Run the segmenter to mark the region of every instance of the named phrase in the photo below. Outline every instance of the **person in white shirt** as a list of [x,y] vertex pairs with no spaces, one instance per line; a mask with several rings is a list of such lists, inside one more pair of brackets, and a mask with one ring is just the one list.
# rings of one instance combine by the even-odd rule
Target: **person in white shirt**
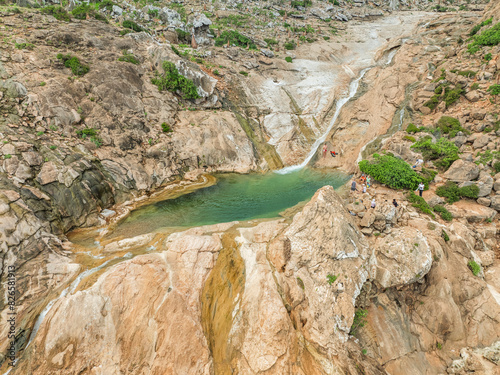
[[425,186],[422,181],[418,186],[418,189],[420,197],[422,197],[423,189],[424,191]]

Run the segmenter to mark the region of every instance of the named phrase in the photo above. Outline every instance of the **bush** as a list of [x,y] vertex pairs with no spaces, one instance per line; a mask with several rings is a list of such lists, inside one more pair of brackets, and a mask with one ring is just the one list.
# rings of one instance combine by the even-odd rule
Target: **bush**
[[71,54],[64,55],[60,53],[56,56],[56,57],[64,63],[65,67],[69,68],[71,69],[73,74],[78,76],[82,76],[89,72],[90,69],[89,66],[84,65],[80,62],[78,58],[70,55]]
[[248,76],[248,72],[244,71],[240,71],[239,74],[246,76]]
[[473,54],[479,51],[480,47],[485,46],[497,46],[500,42],[500,23],[498,23],[489,29],[484,30],[481,34],[472,36],[473,42],[468,45],[468,49],[469,53]]
[[408,189],[415,190],[420,182],[424,180],[422,176],[412,169],[409,164],[402,160],[390,155],[379,156],[378,154],[374,154],[374,158],[372,161],[364,160],[359,163],[360,170],[364,173],[371,175],[374,179],[395,189]]
[[492,59],[493,58],[491,53],[488,53],[484,55],[483,59],[486,61],[491,61]]
[[166,133],[173,132],[173,131],[170,126],[170,125],[165,122],[164,121],[161,125],[162,129],[162,131]]
[[110,0],[104,0],[103,2],[99,4],[99,9],[104,9],[110,12],[112,11],[112,7],[116,4]]
[[191,42],[192,37],[190,33],[185,31],[181,29],[175,29],[176,33],[177,33],[178,41],[186,44],[190,44]]
[[136,65],[140,64],[140,61],[132,54],[124,50],[123,52],[123,56],[119,57],[118,60],[118,61],[122,61],[131,63]]
[[172,62],[165,61],[162,66],[164,70],[163,75],[156,72],[156,76],[150,81],[158,87],[159,91],[167,90],[175,93],[179,93],[183,98],[188,99],[195,99],[200,98],[196,87],[192,80],[188,79],[180,74],[179,74],[178,70]]
[[284,48],[287,50],[293,50],[296,48],[296,44],[295,41],[289,41],[284,44]]
[[406,135],[402,138],[411,142],[415,142],[416,141],[415,137],[409,136],[410,135]]
[[417,195],[416,195],[413,191],[408,194],[408,199],[411,204],[412,202],[412,206],[418,209],[423,213],[428,215],[435,219],[435,215],[433,213],[431,208],[425,200],[424,198]]
[[440,101],[440,96],[438,95],[434,95],[423,105],[425,106],[432,110],[434,110],[438,105]]
[[278,43],[279,42],[274,39],[270,38],[265,38],[264,41],[269,45],[267,46],[277,45]]
[[460,97],[463,92],[464,92],[461,85],[459,84],[458,84],[452,89],[447,86],[445,89],[444,100],[447,108],[456,102]]
[[453,143],[444,138],[440,138],[436,143],[433,143],[430,135],[422,138],[410,147],[416,150],[421,152],[425,159],[433,160],[435,165],[443,170],[447,170],[454,161],[459,159],[458,154],[458,150],[457,146]]
[[230,45],[235,45],[241,47],[247,47],[250,49],[257,49],[257,47],[253,41],[247,37],[234,30],[230,30],[228,31],[223,31],[219,37],[215,38],[215,46],[222,46],[228,43],[228,41]]
[[351,336],[356,334],[358,329],[366,325],[366,317],[368,313],[368,310],[364,309],[357,309],[355,312],[355,317],[354,315],[353,323],[351,327],[350,332]]
[[460,188],[458,186],[455,182],[448,181],[445,185],[441,186],[436,189],[436,193],[437,195],[446,199],[447,203],[451,204],[460,200],[462,197],[474,199],[477,199],[479,191],[479,189],[476,185],[472,185]]
[[136,32],[140,32],[145,30],[144,29],[136,23],[130,20],[125,20],[124,22],[123,20],[122,26],[125,28],[130,29]]
[[69,14],[63,7],[59,6],[55,6],[51,5],[43,8],[41,10],[42,13],[47,14],[54,16],[57,20],[64,21],[68,22],[72,20]]
[[446,241],[444,242],[448,242],[450,239],[447,233],[443,230],[442,229],[441,237]]
[[466,71],[458,71],[458,75],[464,76],[469,78],[474,77],[477,73],[477,72],[469,70],[464,70]]
[[493,84],[495,85],[491,85],[487,90],[495,99],[495,103],[496,101],[496,96],[500,95],[500,84]]
[[470,260],[467,265],[468,265],[468,267],[472,272],[474,276],[478,276],[480,274],[481,270],[481,266],[473,260]]
[[89,16],[94,16],[95,12],[94,8],[87,4],[82,4],[75,8],[71,11],[72,15],[77,19],[84,20]]
[[446,116],[442,116],[438,121],[437,126],[441,131],[442,133],[447,134],[452,138],[455,137],[458,132],[461,131],[465,133],[468,133],[468,131],[462,127],[458,119],[452,117]]
[[18,49],[25,49],[32,50],[34,48],[34,44],[30,43],[15,43],[15,47]]
[[94,143],[99,148],[102,144],[102,140],[101,138],[97,136],[97,132],[96,129],[92,128],[85,128],[76,132],[77,136],[83,139],[89,138],[90,141]]
[[407,133],[412,134],[416,133],[420,131],[419,128],[412,123],[410,123],[407,128],[407,130],[406,128]]
[[494,169],[496,173],[500,173],[500,161],[498,161],[493,164],[493,169]]
[[434,211],[440,214],[441,218],[446,221],[452,221],[453,217],[452,215],[444,206],[440,205],[437,205],[433,207]]
[[488,25],[492,23],[492,18],[490,18],[486,20],[473,27],[474,28],[470,31],[469,36],[472,36],[476,35],[479,30],[484,26]]
[[335,275],[328,274],[327,277],[328,283],[331,285],[335,282],[338,277],[339,276]]
[[285,57],[285,61],[289,62],[287,63],[292,63],[292,58],[290,56],[286,56],[288,57]]

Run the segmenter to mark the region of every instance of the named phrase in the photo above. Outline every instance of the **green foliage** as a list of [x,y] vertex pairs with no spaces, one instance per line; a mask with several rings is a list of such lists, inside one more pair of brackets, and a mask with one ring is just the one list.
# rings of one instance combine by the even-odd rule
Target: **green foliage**
[[157,19],[159,12],[159,10],[157,9],[149,9],[148,11],[148,15],[152,17],[156,17]]
[[70,55],[71,54],[62,55],[64,54],[59,53],[56,57],[64,63],[65,67],[69,68],[71,69],[73,74],[77,76],[82,76],[89,72],[90,69],[89,66],[82,64],[78,58]]
[[18,49],[25,49],[32,50],[34,48],[34,44],[30,43],[15,43],[15,47]]
[[458,71],[458,73],[456,74],[470,78],[475,76],[477,73],[477,72],[469,70],[464,70],[466,71]]
[[465,133],[469,132],[468,131],[462,127],[458,119],[451,117],[447,116],[443,116],[438,120],[437,127],[438,128],[439,128],[443,134],[448,134],[451,138],[455,137],[458,132],[461,131]]
[[462,198],[468,198],[477,199],[479,191],[479,189],[476,185],[472,185],[459,188],[457,184],[453,182],[448,181],[445,185],[441,186],[436,189],[436,193],[437,195],[446,199],[447,203],[451,204],[458,201]]
[[87,19],[87,17],[101,18],[98,16],[96,17],[96,12],[95,8],[88,4],[83,3],[71,11],[72,15],[77,19],[83,20]]
[[257,47],[253,41],[247,37],[234,30],[228,30],[221,33],[220,37],[215,38],[215,46],[222,46],[228,43],[231,45],[242,47],[247,47],[250,49],[257,49]]
[[491,61],[492,59],[493,58],[491,53],[488,53],[484,55],[483,59],[486,61]]
[[433,110],[437,107],[440,102],[440,95],[436,95],[438,94],[434,95],[423,105],[425,106],[432,110]]
[[286,58],[285,56],[285,61],[289,62],[287,63],[292,63],[292,57],[288,56]]
[[481,266],[473,260],[470,260],[467,265],[468,265],[468,267],[472,272],[474,276],[478,276],[480,274],[481,270]]
[[132,53],[128,53],[128,52],[124,50],[123,52],[123,56],[119,57],[118,60],[118,61],[122,61],[130,63],[137,65],[141,63],[140,62]]
[[441,205],[435,205],[433,208],[435,212],[439,213],[442,219],[446,221],[452,221],[453,217],[451,213],[443,206]]
[[161,125],[162,131],[166,133],[173,132],[173,131],[170,126],[170,125],[165,122],[164,121]]
[[436,348],[439,350],[443,349],[442,348],[442,344],[439,342],[436,343]]
[[174,53],[179,56],[181,56],[181,53],[180,52],[175,46],[171,45],[171,48]]
[[111,12],[114,5],[116,5],[117,4],[110,0],[105,0],[99,4],[99,9],[105,9],[107,11]]
[[53,150],[57,149],[57,146],[55,145],[51,145],[50,144],[49,149]]
[[493,84],[495,85],[491,85],[487,90],[492,96],[494,96],[496,102],[496,95],[497,97],[500,93],[500,84]]
[[190,33],[178,28],[179,29],[175,29],[177,36],[179,42],[183,43],[190,44],[191,42],[192,37]]
[[473,54],[479,51],[480,47],[485,46],[497,46],[500,42],[500,23],[497,23],[492,27],[483,31],[481,34],[477,34],[472,37],[473,42],[468,45],[468,49],[469,53]]
[[93,128],[86,128],[82,130],[79,130],[76,132],[78,137],[85,139],[89,138],[90,141],[94,143],[97,147],[100,147],[103,143],[101,138],[97,135],[97,130]]
[[295,278],[297,279],[297,284],[298,284],[300,288],[304,290],[305,288],[305,286],[302,279],[299,277]]
[[200,98],[196,87],[192,80],[188,79],[180,74],[179,74],[178,70],[172,62],[165,61],[162,66],[164,71],[163,75],[156,72],[155,78],[150,81],[158,87],[159,91],[167,90],[175,93],[179,93],[183,98],[188,99],[195,99]]
[[293,41],[286,42],[284,45],[285,49],[288,50],[294,50],[296,48],[296,44],[295,41],[291,40]]
[[471,37],[477,34],[478,31],[484,26],[488,25],[492,23],[492,18],[490,18],[486,20],[473,27],[474,28],[470,31],[469,36],[471,36]]
[[364,173],[371,175],[374,179],[395,189],[410,189],[415,190],[421,181],[428,183],[428,180],[425,180],[422,175],[413,170],[410,165],[403,160],[397,158],[389,154],[381,156],[375,153],[372,161],[362,160],[359,164],[360,170]]
[[441,237],[446,241],[444,242],[448,242],[450,239],[447,233],[443,230],[442,229]]
[[366,322],[366,318],[368,314],[368,310],[364,309],[357,309],[354,316],[353,323],[351,327],[350,332],[351,335],[355,335],[357,333],[358,329],[366,325],[367,321]]
[[424,198],[417,195],[412,191],[408,194],[408,199],[411,204],[412,202],[412,206],[420,210],[422,213],[427,214],[433,218],[434,220],[435,216],[431,208],[425,200]]
[[136,23],[134,21],[128,20],[124,20],[122,24],[123,27],[134,31],[136,32],[140,32],[145,30],[144,29]]
[[416,141],[415,137],[414,137],[407,135],[402,138],[411,142],[415,142]]
[[328,274],[327,277],[328,283],[331,285],[335,282],[338,277],[339,276],[335,275]]
[[41,86],[45,86],[46,84],[46,82],[42,81],[42,83],[41,81],[39,85]]
[[248,72],[244,71],[240,71],[239,74],[246,76],[248,76]]
[[420,131],[419,128],[412,123],[410,123],[407,127],[406,131],[408,132],[406,133],[412,134],[416,133]]
[[4,159],[11,159],[12,157],[12,155],[10,154],[5,154],[4,157]]
[[472,90],[477,90],[479,87],[479,83],[476,82],[472,84],[471,89]]
[[456,102],[464,91],[461,86],[462,85],[458,84],[453,89],[448,86],[445,87],[444,100],[447,108]]
[[458,154],[458,149],[456,145],[445,138],[441,138],[435,143],[432,142],[432,139],[429,135],[420,139],[413,145],[410,147],[416,150],[421,152],[425,159],[433,160],[435,165],[443,170],[447,170],[452,163],[456,160],[459,159]]
[[[479,152],[477,153],[476,158],[480,158],[474,162],[478,165],[481,164],[486,165],[491,161],[494,159],[500,159],[500,151],[485,150],[483,153]],[[487,130],[486,127],[485,130]]]
[[265,38],[264,41],[269,45],[267,46],[277,45],[278,43],[279,42],[274,39],[270,38]]
[[291,1],[291,7],[293,8],[304,7],[308,7],[312,6],[312,0],[305,0],[301,1]]
[[63,7],[59,6],[55,6],[51,5],[43,8],[41,10],[42,13],[47,14],[54,16],[57,20],[64,21],[68,22],[72,20],[69,14]]
[[493,168],[497,174],[498,173],[500,172],[500,161],[498,161],[493,164]]

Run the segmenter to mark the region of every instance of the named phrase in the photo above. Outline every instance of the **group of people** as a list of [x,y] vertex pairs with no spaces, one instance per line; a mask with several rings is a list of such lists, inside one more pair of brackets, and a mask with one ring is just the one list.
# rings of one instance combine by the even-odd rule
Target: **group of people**
[[[328,151],[328,147],[326,141],[323,146],[323,158],[325,158]],[[331,156],[334,157],[338,156],[339,155],[338,153],[334,151],[330,151]]]
[[[362,184],[362,193],[366,193],[366,188],[371,186],[371,178],[370,176],[363,173],[360,179]],[[358,190],[357,188],[357,184],[355,179],[353,179],[351,185],[351,193],[353,193]],[[370,206],[373,210],[376,206],[376,201],[374,197],[371,202]],[[420,192],[420,196],[422,196],[422,192],[424,187],[424,183],[421,183],[418,188]],[[392,203],[396,209],[399,205],[395,198],[394,198],[392,202]]]

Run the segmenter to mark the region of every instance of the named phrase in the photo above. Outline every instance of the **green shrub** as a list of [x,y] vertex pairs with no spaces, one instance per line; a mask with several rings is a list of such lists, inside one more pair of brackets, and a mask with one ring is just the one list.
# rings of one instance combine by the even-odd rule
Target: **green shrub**
[[448,242],[450,239],[447,233],[443,230],[442,229],[441,237],[446,241],[444,242]]
[[246,76],[248,76],[248,72],[244,71],[240,71],[239,74]]
[[338,277],[339,276],[335,275],[328,274],[327,277],[328,283],[331,285],[335,282]]
[[270,38],[265,38],[264,41],[269,45],[267,46],[277,45],[278,43],[279,42],[274,39]]
[[164,121],[161,125],[162,131],[166,133],[173,132],[173,131],[170,126],[170,125],[165,122]]
[[99,4],[99,9],[104,9],[110,12],[112,11],[112,7],[117,4],[110,0],[105,0]]
[[15,43],[15,47],[18,49],[25,49],[32,50],[34,48],[34,44],[30,43]]
[[473,83],[471,87],[471,90],[477,90],[479,87],[479,83],[475,82],[477,83]]
[[175,29],[178,39],[179,42],[183,43],[190,44],[191,42],[192,37],[190,33],[185,31],[181,29]]
[[447,108],[456,102],[464,91],[461,85],[457,84],[453,89],[448,86],[446,87],[445,88],[444,100]]
[[159,12],[159,10],[157,9],[149,9],[147,13],[148,13],[148,15],[152,17],[156,17],[157,19]]
[[496,84],[492,85],[486,90],[494,97],[496,103],[496,96],[500,95],[500,84]]
[[305,288],[305,286],[303,280],[299,277],[295,278],[297,279],[297,284],[298,284],[300,288],[304,290]]
[[481,34],[477,34],[472,37],[473,42],[468,45],[468,49],[469,53],[473,54],[479,51],[480,47],[485,46],[497,46],[500,42],[500,23],[497,23],[492,27],[483,31]]
[[55,6],[51,5],[43,8],[41,10],[42,13],[47,14],[54,16],[57,20],[64,21],[68,22],[72,20],[69,14],[63,7],[59,6]]
[[493,164],[493,169],[494,169],[496,173],[500,173],[500,161],[498,161]]
[[250,49],[257,49],[257,47],[253,41],[247,37],[234,30],[227,31],[223,31],[219,37],[215,38],[215,46],[222,46],[228,43],[231,45],[242,47],[247,47]]
[[95,12],[95,9],[88,4],[83,3],[71,11],[72,15],[77,19],[84,20],[89,16],[94,16]]
[[81,138],[85,138],[98,135],[96,129],[92,128],[84,128],[86,129],[76,131],[77,135]]
[[460,123],[458,119],[452,117],[446,116],[442,116],[438,121],[437,126],[438,130],[439,128],[443,134],[449,134],[450,138],[452,138],[456,136],[456,135],[459,131],[463,132],[467,134],[469,133],[469,131],[463,128]]
[[4,157],[4,159],[11,159],[12,157],[12,155],[10,154],[5,154]]
[[137,65],[140,64],[140,61],[132,54],[124,50],[123,52],[123,56],[120,57],[119,56],[118,61],[122,61],[130,63]]
[[[412,169],[410,165],[404,161],[388,154],[381,156],[375,153],[372,161],[362,160],[359,164],[360,170],[364,173],[371,175],[374,179],[395,189],[408,189],[415,190],[420,182],[424,180],[422,176]],[[429,181],[423,181],[427,183]]]
[[456,145],[445,138],[441,138],[434,144],[430,136],[427,136],[420,139],[414,144],[410,147],[416,150],[421,152],[425,159],[433,160],[435,165],[443,170],[447,170],[452,163],[456,160],[459,159],[458,154],[458,149]]
[[433,207],[434,211],[440,214],[441,218],[446,221],[452,221],[453,217],[452,215],[444,206],[440,205],[437,205]]
[[481,270],[481,266],[473,260],[470,260],[467,265],[468,265],[468,267],[472,272],[474,276],[478,276],[480,274]]
[[286,56],[288,57],[285,57],[285,61],[289,62],[287,63],[292,63],[292,58],[290,56]]
[[438,95],[434,95],[423,105],[425,106],[432,110],[434,110],[438,105],[440,101],[440,96]]
[[416,133],[420,131],[419,128],[412,123],[410,123],[407,128],[407,130],[406,128],[407,133],[412,134]]
[[296,44],[294,40],[287,42],[284,44],[284,48],[287,50],[294,50],[296,48]]
[[406,135],[402,138],[411,142],[415,142],[416,141],[415,137],[409,136],[410,135]]
[[470,78],[470,77],[474,77],[477,73],[477,72],[469,70],[464,70],[466,71],[458,71],[458,75],[464,76]]
[[294,8],[303,7],[307,7],[312,6],[312,0],[305,0],[301,1],[291,1],[291,7]]
[[486,20],[473,27],[474,28],[470,31],[469,36],[472,36],[476,35],[479,30],[484,26],[488,25],[492,23],[492,18],[490,18]]
[[124,20],[122,24],[123,27],[134,31],[136,32],[140,32],[145,30],[144,29],[136,23],[130,20]]
[[484,55],[483,59],[486,61],[491,61],[492,59],[493,58],[491,53],[488,53]]
[[164,70],[163,74],[156,73],[155,77],[150,81],[158,87],[159,91],[167,90],[176,93],[180,93],[181,96],[186,99],[195,99],[200,98],[196,87],[192,80],[188,79],[180,74],[179,74],[178,70],[172,62],[165,61],[162,66]]
[[412,202],[412,206],[418,209],[423,213],[428,215],[435,219],[435,215],[433,213],[431,208],[425,200],[424,198],[417,195],[416,195],[413,191],[408,194],[408,199],[411,204]]
[[366,325],[367,321],[366,322],[366,318],[368,314],[368,310],[364,309],[357,309],[355,312],[355,317],[354,315],[353,323],[351,327],[350,332],[351,335],[355,335],[357,333],[358,329]]
[[453,182],[448,181],[445,185],[441,186],[436,189],[436,193],[437,195],[446,199],[447,203],[451,204],[458,201],[462,198],[466,198],[477,199],[479,191],[478,185],[472,185],[459,188],[457,184]]
[[71,54],[64,55],[60,53],[56,56],[56,57],[64,63],[65,67],[69,68],[71,69],[73,74],[78,76],[82,76],[89,72],[90,69],[89,66],[84,65],[80,62],[78,58],[70,55]]

